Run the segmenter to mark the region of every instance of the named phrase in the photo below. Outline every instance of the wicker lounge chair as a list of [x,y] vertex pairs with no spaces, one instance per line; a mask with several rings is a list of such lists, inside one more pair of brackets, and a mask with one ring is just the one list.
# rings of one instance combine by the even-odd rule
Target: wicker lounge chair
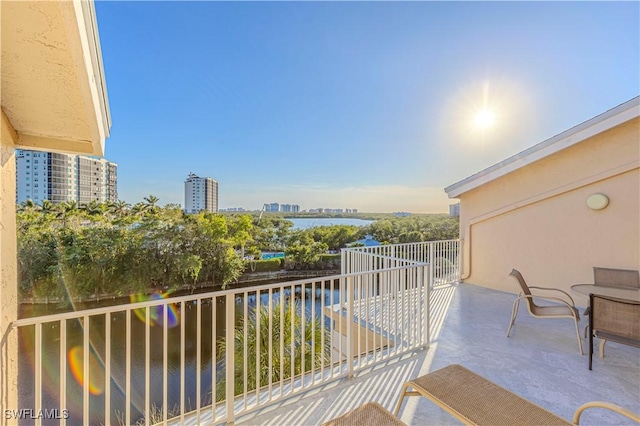
[[616,412],[640,423],[640,416],[618,406],[603,402],[591,402],[580,407],[575,413],[572,423],[492,382],[461,366],[454,364],[420,377],[408,382],[404,385],[394,413],[398,416],[403,401],[406,396],[421,396],[430,400],[447,412],[465,424],[472,425],[510,426],[515,425],[566,425],[579,424],[579,420],[584,410],[591,408],[605,408]]
[[589,327],[591,331],[589,338],[589,369],[592,370],[593,346],[593,338],[596,337],[603,339],[601,346],[601,356],[604,356],[604,342],[608,340],[636,347],[640,347],[640,302],[620,299],[592,294],[590,296],[590,306],[591,312],[589,320]]
[[[525,299],[529,313],[533,316],[539,318],[570,318],[574,320],[578,342],[580,354],[583,355],[582,342],[579,330],[578,323],[580,319],[578,311],[573,300],[569,294],[559,289],[552,288],[528,286],[521,273],[517,270],[513,269],[510,275],[516,278],[521,288],[521,291],[518,297],[514,302],[513,306],[511,319],[507,333],[508,338],[515,322],[520,301]],[[571,302],[558,297],[534,296],[529,289],[533,289],[558,292],[563,294]],[[538,299],[561,303],[560,305],[539,306],[534,302],[534,298]]]
[[323,426],[407,426],[405,424],[379,404],[374,402],[370,402],[333,420],[323,424]]

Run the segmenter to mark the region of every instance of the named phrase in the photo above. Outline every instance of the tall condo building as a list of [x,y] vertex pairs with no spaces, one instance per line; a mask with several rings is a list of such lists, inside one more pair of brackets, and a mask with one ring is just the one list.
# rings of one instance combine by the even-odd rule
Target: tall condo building
[[218,182],[211,178],[205,177],[202,178],[192,173],[191,172],[185,182],[185,213],[197,213],[201,211],[214,212],[214,213],[218,211]]
[[56,203],[70,201],[75,201],[79,204],[86,204],[92,201],[104,202],[109,201],[117,201],[117,165],[102,158],[37,151],[25,150],[16,150],[16,179],[17,183],[16,202],[20,203],[29,200],[39,203],[46,200]]

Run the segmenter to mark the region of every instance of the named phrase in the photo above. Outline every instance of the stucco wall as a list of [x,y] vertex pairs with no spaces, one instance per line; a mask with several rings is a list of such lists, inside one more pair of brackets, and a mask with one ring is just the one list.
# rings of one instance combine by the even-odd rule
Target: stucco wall
[[[460,195],[461,209],[461,237],[464,241],[464,281],[514,293],[518,291],[516,280],[507,276],[513,267],[520,270],[531,285],[552,286],[569,291],[572,284],[593,282],[592,266],[639,269],[640,257],[640,130],[640,120],[637,118]],[[586,197],[597,192],[606,194],[610,200],[609,207],[600,211],[589,210],[586,205]],[[577,304],[586,305],[586,298],[577,297]]]
[[[17,259],[16,236],[15,196],[16,189],[15,172],[15,141],[17,137],[15,131],[3,111],[0,111],[0,338],[4,336],[9,324],[17,319],[18,302],[17,297]],[[17,334],[14,330],[1,345],[0,393],[0,407],[7,409],[17,409],[17,359],[18,349]],[[0,423],[4,423],[8,421],[2,411]]]

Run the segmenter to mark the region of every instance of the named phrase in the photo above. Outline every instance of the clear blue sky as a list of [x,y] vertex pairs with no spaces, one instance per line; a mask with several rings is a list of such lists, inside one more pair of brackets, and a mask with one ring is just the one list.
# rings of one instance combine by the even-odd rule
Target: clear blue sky
[[[98,2],[96,6],[113,125],[105,156],[119,164],[119,198],[133,203],[152,193],[163,203],[183,203],[184,181],[190,171],[219,181],[221,207],[261,208],[267,202],[300,204],[301,208],[355,208],[368,212],[445,212],[449,203],[443,188],[640,94],[640,12],[638,2],[514,2],[349,2]],[[486,107],[495,115],[494,125],[484,130],[474,127],[475,114]]]

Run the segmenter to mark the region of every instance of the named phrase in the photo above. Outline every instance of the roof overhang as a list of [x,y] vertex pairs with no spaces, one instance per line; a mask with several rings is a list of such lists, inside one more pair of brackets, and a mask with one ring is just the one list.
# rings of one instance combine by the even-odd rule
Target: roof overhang
[[1,47],[1,57],[0,61],[1,81],[0,101],[1,106],[17,135],[16,148],[22,148],[102,156],[111,124],[94,3],[86,0],[66,1],[0,1]]
[[640,116],[640,97],[636,97],[610,110],[540,143],[533,146],[505,160],[445,188],[445,191],[450,198],[457,198],[462,194],[525,166],[565,149],[635,118]]

